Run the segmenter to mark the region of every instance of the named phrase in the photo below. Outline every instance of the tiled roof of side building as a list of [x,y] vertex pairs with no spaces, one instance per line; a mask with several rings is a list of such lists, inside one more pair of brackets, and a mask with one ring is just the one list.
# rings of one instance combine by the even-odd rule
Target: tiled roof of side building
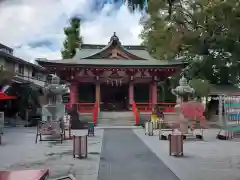
[[0,57],[6,58],[7,60],[17,63],[22,64],[20,63],[27,65],[28,65],[39,70],[44,71],[45,71],[45,68],[37,64],[34,64],[30,62],[26,61],[11,54],[5,53],[7,52],[0,51]]
[[234,85],[217,85],[211,84],[210,93],[210,95],[222,95],[220,94],[224,95],[222,94],[227,95],[235,95],[233,94],[238,95],[236,94],[240,95],[240,88]]

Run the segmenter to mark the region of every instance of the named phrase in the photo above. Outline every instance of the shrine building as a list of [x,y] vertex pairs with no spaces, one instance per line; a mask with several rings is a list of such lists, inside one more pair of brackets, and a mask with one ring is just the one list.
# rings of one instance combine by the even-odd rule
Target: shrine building
[[40,65],[44,67],[52,73],[56,73],[60,78],[70,83],[70,108],[72,104],[91,103],[97,103],[100,111],[120,111],[131,110],[131,104],[134,102],[157,104],[158,96],[157,83],[163,81],[167,78],[183,68],[185,63],[179,60],[166,61],[154,59],[148,52],[144,46],[126,45],[122,45],[115,32],[107,45],[87,44],[82,44],[80,48],[72,59],[54,60],[36,60]]

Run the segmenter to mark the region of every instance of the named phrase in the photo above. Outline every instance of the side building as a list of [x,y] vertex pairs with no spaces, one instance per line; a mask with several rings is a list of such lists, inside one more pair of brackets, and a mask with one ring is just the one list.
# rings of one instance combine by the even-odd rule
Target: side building
[[42,96],[41,90],[45,85],[47,77],[47,73],[44,68],[36,64],[28,62],[20,58],[16,57],[13,53],[13,49],[7,46],[0,43],[0,75],[1,73],[0,82],[0,87],[1,91],[9,95],[16,96],[16,100],[0,100],[0,111],[4,111],[6,119],[16,117],[17,113],[21,118],[23,120],[28,120],[30,114],[36,114],[37,108],[39,108],[41,103],[41,94]]
[[1,70],[7,71],[13,73],[13,82],[20,83],[32,83],[37,86],[42,87],[45,85],[46,76],[46,72],[44,68],[40,66],[26,61],[13,55],[13,49],[4,45],[0,43],[0,66]]

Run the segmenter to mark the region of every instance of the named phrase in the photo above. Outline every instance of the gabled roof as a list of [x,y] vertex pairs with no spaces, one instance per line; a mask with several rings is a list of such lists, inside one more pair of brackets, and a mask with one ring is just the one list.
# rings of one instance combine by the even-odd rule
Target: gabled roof
[[[72,59],[54,60],[37,60],[38,63],[43,66],[47,65],[52,66],[64,65],[65,66],[71,66],[75,65],[80,66],[113,66],[111,67],[120,66],[143,67],[146,66],[151,67],[155,67],[165,66],[165,67],[182,65],[187,63],[182,61],[181,59],[169,61],[163,60],[158,60],[152,57],[148,52],[144,46],[128,45],[122,45],[115,32],[107,45],[87,44],[82,44],[80,49],[76,53],[76,54]],[[108,54],[114,53],[118,55],[113,56]]]
[[[121,45],[121,41],[120,43],[118,36],[117,38],[115,31],[113,35],[110,39],[109,43],[105,46],[98,46],[102,48],[100,48],[95,50],[95,52],[92,52],[92,53],[85,56],[82,56],[81,59],[99,59],[100,57],[104,58],[108,58],[108,56],[102,57],[102,54],[109,52],[109,50],[114,49],[118,49],[122,52],[127,55],[128,58],[129,56],[131,60],[148,60],[142,57],[132,53],[128,51],[125,47]],[[81,51],[82,50],[78,51],[73,59],[80,59],[79,56],[80,53],[81,55]],[[125,58],[122,59],[129,59],[125,57]],[[83,49],[83,46],[82,47]]]

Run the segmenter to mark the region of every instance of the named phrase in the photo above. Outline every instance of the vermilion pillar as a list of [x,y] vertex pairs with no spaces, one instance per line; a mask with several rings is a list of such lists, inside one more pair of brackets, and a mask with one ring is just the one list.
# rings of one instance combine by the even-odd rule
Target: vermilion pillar
[[157,83],[155,82],[153,82],[152,87],[152,104],[155,105],[157,104]]
[[149,104],[153,103],[152,102],[152,84],[150,82],[149,87]]
[[98,83],[97,82],[95,92],[97,93],[95,94],[96,104],[97,102],[99,106],[101,100],[100,99],[100,84]]
[[130,106],[131,106],[134,100],[134,86],[132,82],[130,82],[129,87],[129,102]]
[[72,105],[77,103],[78,101],[78,84],[76,83],[71,83],[70,88],[70,106],[72,109]]

